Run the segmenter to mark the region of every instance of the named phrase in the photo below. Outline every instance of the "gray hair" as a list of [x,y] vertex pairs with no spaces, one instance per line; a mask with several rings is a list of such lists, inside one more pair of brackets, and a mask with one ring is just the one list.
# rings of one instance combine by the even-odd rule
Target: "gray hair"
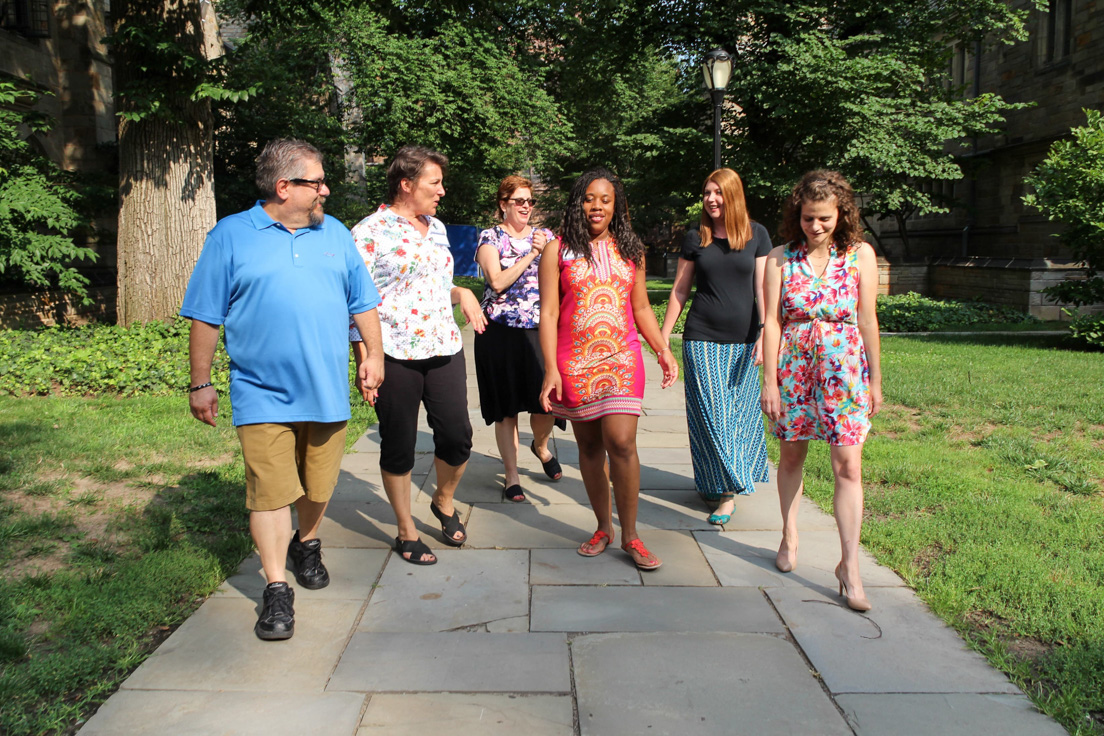
[[275,139],[266,144],[263,150],[256,160],[256,171],[255,182],[258,189],[266,199],[275,196],[277,182],[282,179],[302,178],[306,171],[307,161],[322,162],[322,153],[309,142],[297,139]]
[[408,145],[399,149],[396,153],[388,168],[387,174],[388,192],[388,204],[395,204],[401,190],[401,180],[406,179],[414,183],[421,174],[426,162],[436,163],[441,169],[443,174],[447,173],[448,159],[444,154],[423,146],[415,145]]

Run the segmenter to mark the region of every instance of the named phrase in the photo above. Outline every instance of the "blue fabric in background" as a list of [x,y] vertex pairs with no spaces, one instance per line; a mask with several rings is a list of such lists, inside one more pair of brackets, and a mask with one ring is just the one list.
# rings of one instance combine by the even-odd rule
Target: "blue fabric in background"
[[454,261],[454,276],[480,276],[475,259],[479,230],[476,226],[462,225],[446,225],[450,248]]

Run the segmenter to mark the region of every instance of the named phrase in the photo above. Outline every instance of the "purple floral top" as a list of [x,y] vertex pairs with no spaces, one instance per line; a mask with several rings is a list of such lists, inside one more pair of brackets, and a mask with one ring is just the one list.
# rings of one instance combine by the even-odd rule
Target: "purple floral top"
[[[528,329],[538,328],[540,317],[540,305],[538,271],[540,260],[539,255],[505,291],[498,293],[486,282],[481,305],[488,319],[507,326]],[[492,245],[499,252],[500,266],[503,270],[511,267],[532,250],[532,241],[537,229],[533,229],[528,238],[512,238],[500,225],[481,231],[478,241],[477,250],[485,245]],[[551,244],[555,237],[550,230],[542,229]]]

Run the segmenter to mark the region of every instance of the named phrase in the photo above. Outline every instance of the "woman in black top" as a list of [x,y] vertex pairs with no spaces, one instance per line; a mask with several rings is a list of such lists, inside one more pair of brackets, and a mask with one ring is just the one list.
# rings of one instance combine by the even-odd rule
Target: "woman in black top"
[[688,429],[697,491],[708,501],[718,503],[709,523],[723,525],[729,521],[734,509],[734,495],[753,493],[755,482],[767,482],[767,459],[760,407],[760,384],[757,367],[762,363],[761,309],[766,258],[772,247],[765,227],[749,220],[740,176],[731,169],[721,168],[708,175],[703,188],[703,211],[699,233],[691,230],[684,241],[661,335],[666,342],[689,297],[692,283],[697,287],[683,335],[684,380]]

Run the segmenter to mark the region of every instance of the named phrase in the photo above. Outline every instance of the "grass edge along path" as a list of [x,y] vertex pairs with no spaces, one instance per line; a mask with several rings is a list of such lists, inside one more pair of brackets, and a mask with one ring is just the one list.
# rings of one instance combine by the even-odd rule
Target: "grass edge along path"
[[[865,516],[861,543],[882,563],[896,571],[939,616],[1025,692],[1037,706],[1076,736],[1104,735],[1104,543],[1104,355],[1054,349],[1062,338],[933,336],[882,339],[883,385],[887,405],[876,419],[864,453]],[[806,494],[826,512],[832,512],[832,480],[827,445],[812,442],[806,469]],[[772,461],[777,462],[777,440],[767,443]]]

